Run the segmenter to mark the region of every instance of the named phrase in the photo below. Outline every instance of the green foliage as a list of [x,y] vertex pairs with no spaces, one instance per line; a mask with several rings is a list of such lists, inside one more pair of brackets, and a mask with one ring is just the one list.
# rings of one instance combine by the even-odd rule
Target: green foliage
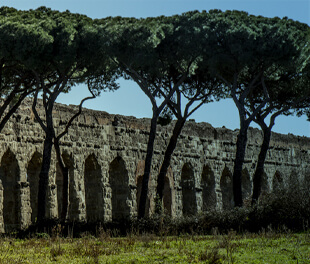
[[171,110],[167,107],[161,112],[161,113],[157,121],[157,123],[163,126],[169,125],[171,123],[173,116],[173,114]]
[[[309,61],[310,50],[308,45],[310,33],[309,26],[286,18],[267,18],[259,16],[252,16],[244,12],[234,11],[210,11],[210,19],[204,22],[213,29],[213,34],[208,38],[213,41],[212,48],[213,56],[207,55],[210,59],[210,66],[215,74],[220,76],[226,80],[226,84],[232,85],[236,81],[235,94],[241,94],[258,75],[258,79],[254,82],[255,88],[250,93],[248,98],[241,98],[248,103],[254,101],[254,110],[265,99],[263,89],[261,82],[261,76],[265,79],[271,101],[282,100],[277,96],[282,94],[282,98],[286,100],[292,100],[292,90],[297,96],[298,90],[294,91],[297,87],[300,90],[307,88],[301,86],[300,83],[292,86],[292,82],[288,83],[281,81],[286,75],[287,81],[299,74]],[[248,109],[249,113],[253,112],[253,107]],[[274,86],[270,85],[273,80]],[[234,80],[237,74],[237,80]]]
[[102,39],[99,34],[91,19],[83,15],[77,14],[73,14],[68,11],[64,12],[54,11],[48,8],[42,7],[35,10],[21,11],[10,8],[2,7],[0,10],[1,21],[0,28],[0,57],[4,58],[8,61],[17,61],[30,70],[32,70],[50,81],[50,88],[56,83],[58,78],[69,78],[67,87],[65,91],[78,82],[84,82],[87,77],[93,80],[96,84],[94,88],[99,92],[100,89],[115,89],[119,87],[114,83],[116,79],[114,76],[115,71],[110,65]]
[[106,237],[104,241],[99,238],[89,237],[85,237],[74,239],[62,239],[59,243],[50,239],[31,239],[19,240],[8,238],[1,238],[0,261],[7,263],[39,263],[43,262],[48,263],[55,263],[55,261],[61,263],[143,263],[147,262],[156,263],[246,263],[286,263],[308,263],[310,259],[309,250],[309,234],[299,234],[289,233],[279,234],[272,231],[268,231],[257,235],[250,234],[238,235],[234,232],[230,232],[227,234],[215,234],[207,236],[166,236],[158,237],[146,234],[140,235],[133,235],[122,238],[116,238]]

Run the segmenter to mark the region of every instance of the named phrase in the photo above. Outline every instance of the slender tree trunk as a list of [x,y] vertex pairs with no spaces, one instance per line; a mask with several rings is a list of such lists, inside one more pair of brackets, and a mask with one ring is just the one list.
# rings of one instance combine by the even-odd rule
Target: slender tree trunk
[[54,145],[56,153],[58,163],[61,170],[62,175],[63,179],[62,194],[62,209],[61,213],[60,218],[61,221],[65,221],[67,216],[68,210],[68,203],[69,195],[68,191],[69,185],[69,171],[67,167],[65,165],[62,159],[58,140],[56,138],[54,141]]
[[263,140],[257,162],[256,168],[253,179],[253,189],[252,202],[252,206],[256,204],[260,195],[261,191],[261,184],[264,171],[264,165],[269,147],[271,136],[271,128],[267,127],[263,129]]
[[237,137],[237,141],[236,146],[237,146],[235,162],[234,163],[233,182],[233,186],[234,202],[236,207],[242,207],[243,203],[242,194],[242,170],[245,156],[247,141],[247,135],[248,125],[244,124],[241,124],[241,128]]
[[42,222],[45,218],[46,210],[46,193],[48,189],[49,175],[50,166],[51,160],[51,155],[53,143],[53,134],[49,132],[50,133],[46,133],[46,136],[44,142],[42,165],[41,170],[39,176],[39,180],[38,201],[38,222]]
[[177,120],[173,130],[173,132],[166,150],[165,153],[164,158],[157,180],[156,202],[155,204],[156,208],[155,209],[156,213],[160,214],[162,211],[162,204],[164,185],[165,181],[165,177],[169,168],[172,155],[176,147],[177,141],[180,134],[185,123],[186,119],[182,118]]
[[66,167],[64,167],[60,170],[62,171],[63,181],[62,199],[62,203],[61,220],[64,221],[65,221],[67,216],[68,210],[68,201],[69,195],[68,191],[69,185],[69,177],[68,168]]
[[[54,134],[52,110],[51,104],[50,107],[45,107],[45,113],[46,117],[45,118],[46,122],[45,133],[45,137],[43,150],[43,154],[41,170],[39,176],[39,180],[38,201],[38,223],[42,222],[45,218],[46,212],[46,202],[49,179],[49,175],[51,160],[51,156],[53,144]],[[39,117],[38,121],[41,125],[42,121],[39,116],[35,113],[37,120]],[[35,110],[35,103],[33,107]],[[33,100],[37,100],[36,98]]]
[[153,113],[153,118],[152,116],[151,123],[150,132],[148,140],[147,151],[145,162],[145,166],[144,173],[142,181],[142,185],[140,199],[139,207],[138,216],[139,219],[144,218],[147,200],[148,189],[148,185],[151,169],[153,153],[155,139],[156,135],[157,123],[158,115],[157,113]]

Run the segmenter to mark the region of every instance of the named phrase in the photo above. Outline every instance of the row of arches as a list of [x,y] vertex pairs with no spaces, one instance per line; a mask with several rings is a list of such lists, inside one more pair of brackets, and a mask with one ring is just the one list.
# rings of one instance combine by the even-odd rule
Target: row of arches
[[[87,221],[92,222],[104,219],[104,215],[110,213],[112,220],[118,220],[132,215],[133,202],[135,198],[136,208],[139,204],[142,182],[142,174],[137,175],[135,189],[129,183],[129,176],[125,162],[121,157],[117,157],[109,164],[107,181],[103,175],[103,170],[94,154],[89,155],[85,160],[84,167],[83,188],[77,186],[75,182],[76,176],[74,160],[68,153],[64,152],[62,156],[65,165],[68,169],[69,180],[68,189],[68,210],[67,219],[78,214],[84,209]],[[177,187],[171,167],[166,177],[163,203],[166,213],[172,215],[177,206],[176,195],[178,190],[181,198],[182,215],[195,215],[199,210],[206,211],[215,208],[220,204],[223,209],[233,208],[232,174],[228,167],[224,168],[220,177],[219,187],[214,173],[210,166],[204,166],[200,179],[200,184],[197,188],[194,168],[189,163],[185,163],[182,168],[179,182]],[[22,198],[18,183],[20,179],[20,171],[17,159],[11,150],[7,150],[1,159],[0,170],[0,177],[2,190],[3,218],[5,229],[16,228],[20,224]],[[29,185],[31,216],[31,222],[35,222],[37,215],[39,177],[42,161],[42,156],[39,152],[35,152],[28,164],[26,181]],[[59,217],[63,209],[63,189],[64,183],[60,168],[56,164],[56,172],[55,183],[57,187],[56,195],[58,215]],[[242,185],[243,197],[250,198],[252,191],[252,186],[249,172],[245,169],[242,174]],[[273,188],[279,188],[284,182],[281,174],[277,171],[273,176]],[[267,175],[265,173],[262,185],[263,190],[268,191]],[[82,208],[79,196],[83,196]],[[147,210],[150,210],[151,202],[149,200]],[[198,206],[200,198],[202,203]]]
[[[84,166],[84,196],[84,201],[81,206],[84,207],[87,221],[92,222],[100,221],[104,220],[105,210],[110,210],[113,221],[129,217],[130,213],[131,189],[129,185],[129,181],[128,172],[126,168],[124,160],[120,157],[116,157],[109,165],[108,175],[109,175],[107,184],[104,180],[102,168],[94,154],[91,154],[86,158]],[[74,182],[74,168],[72,158],[71,161],[66,153],[67,157],[63,156],[63,158],[65,165],[69,170],[69,180],[70,178],[68,194],[69,204],[67,219],[71,219],[79,212],[79,201]],[[63,196],[63,176],[59,168],[56,172],[57,200],[58,208],[58,216],[60,216],[63,210],[62,206]],[[106,203],[110,204],[109,208],[107,208]],[[82,188],[78,192],[82,193]]]
[[[131,200],[130,193],[130,188],[128,182],[128,173],[123,159],[119,157],[115,158],[111,163],[109,167],[109,183],[110,193],[105,193],[102,169],[93,153],[85,159],[84,174],[84,202],[83,207],[85,208],[87,221],[91,222],[101,220],[103,220],[106,199],[110,196],[112,211],[112,219],[115,220],[128,217],[130,214],[129,201]],[[4,154],[1,160],[0,169],[0,182],[2,193],[3,220],[4,228],[6,232],[19,227],[21,222],[22,200],[23,198],[20,184],[20,170],[18,162],[12,151],[8,150]],[[68,198],[63,198],[64,179],[58,164],[56,164],[56,172],[55,183],[57,191],[56,196],[58,218],[61,214],[63,209],[63,199],[67,199],[69,206],[67,216],[69,218],[80,211],[79,204],[78,194],[82,189],[76,190],[73,159],[65,152],[62,156],[65,165],[68,169],[68,176],[69,180],[68,189]],[[38,200],[39,178],[42,162],[42,155],[36,151],[30,160],[26,169],[26,187],[29,187],[29,199],[30,219],[33,224],[36,220],[37,216]]]

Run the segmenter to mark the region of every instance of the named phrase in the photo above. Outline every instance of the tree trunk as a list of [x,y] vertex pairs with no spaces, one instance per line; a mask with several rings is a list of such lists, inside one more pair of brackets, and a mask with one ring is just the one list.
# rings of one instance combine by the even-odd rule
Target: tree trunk
[[60,216],[61,221],[65,221],[67,217],[68,209],[68,204],[69,192],[68,194],[69,180],[68,169],[67,167],[63,167],[61,170],[62,171],[63,181],[62,199],[62,205],[61,218]]
[[253,189],[252,202],[252,206],[256,204],[260,195],[261,191],[261,184],[264,171],[264,165],[267,154],[269,147],[271,136],[271,128],[267,127],[263,129],[263,140],[258,158],[257,164],[253,179]]
[[61,221],[65,221],[67,216],[68,210],[68,200],[69,196],[68,192],[69,184],[69,171],[67,167],[65,165],[62,159],[59,145],[59,141],[56,139],[54,139],[54,145],[56,152],[57,159],[61,172],[63,178],[62,197],[62,209],[61,213],[60,218]]
[[233,186],[234,202],[236,207],[242,207],[243,203],[242,194],[242,170],[244,161],[247,142],[247,133],[248,125],[244,124],[241,124],[241,128],[237,137],[237,141],[236,146],[237,146],[235,162],[234,163],[233,182]]
[[165,179],[168,169],[170,165],[171,158],[177,143],[178,138],[181,132],[186,120],[187,119],[183,118],[177,120],[173,130],[173,132],[166,150],[165,153],[164,158],[157,180],[157,184],[155,210],[156,213],[161,214],[162,212],[162,204],[163,194]]
[[142,185],[140,199],[139,205],[138,216],[139,219],[144,218],[145,214],[148,190],[148,185],[151,169],[153,152],[155,139],[156,135],[157,123],[158,115],[155,113],[153,113],[153,118],[152,116],[151,123],[150,132],[148,140],[147,151],[145,162],[145,166],[144,173],[142,181]]
[[53,143],[53,137],[52,133],[48,132],[50,133],[46,133],[46,137],[44,141],[43,157],[41,170],[39,176],[39,180],[38,201],[38,222],[42,222],[45,218],[46,210],[46,196],[48,188],[49,177],[49,173],[51,160],[51,155]]

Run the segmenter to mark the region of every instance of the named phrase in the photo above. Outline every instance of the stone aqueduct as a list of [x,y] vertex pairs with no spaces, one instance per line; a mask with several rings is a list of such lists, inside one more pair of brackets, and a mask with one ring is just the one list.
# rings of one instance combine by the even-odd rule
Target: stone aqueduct
[[[69,169],[69,205],[67,219],[77,221],[107,221],[136,216],[141,186],[148,135],[149,120],[108,114],[109,113],[84,109],[83,113],[74,123],[62,141],[62,156],[66,165]],[[237,130],[233,131],[223,128],[214,128],[206,123],[196,123],[190,120],[185,126],[172,160],[170,169],[165,181],[164,204],[166,212],[174,217],[193,214],[214,208],[218,209],[233,207],[232,186],[232,174]],[[44,135],[31,110],[31,101],[27,99],[10,121],[0,135],[0,231],[4,232],[16,228],[25,228],[35,221],[37,212],[37,199],[39,175],[42,157]],[[266,164],[263,185],[264,191],[270,191],[280,185],[290,184],[291,181],[302,181],[309,177],[309,166],[310,142],[309,138],[274,133]],[[261,132],[257,129],[250,129],[248,144],[242,182],[244,197],[250,197],[252,189],[252,177],[262,137]],[[156,140],[154,156],[154,165],[151,172],[148,209],[150,214],[154,207],[154,196],[156,184],[156,178],[172,128],[171,124],[164,127],[159,126]],[[62,189],[62,177],[56,161],[55,154],[53,154],[49,182],[47,217],[57,218],[61,211]],[[55,127],[59,129],[78,107],[57,104],[54,113]]]

